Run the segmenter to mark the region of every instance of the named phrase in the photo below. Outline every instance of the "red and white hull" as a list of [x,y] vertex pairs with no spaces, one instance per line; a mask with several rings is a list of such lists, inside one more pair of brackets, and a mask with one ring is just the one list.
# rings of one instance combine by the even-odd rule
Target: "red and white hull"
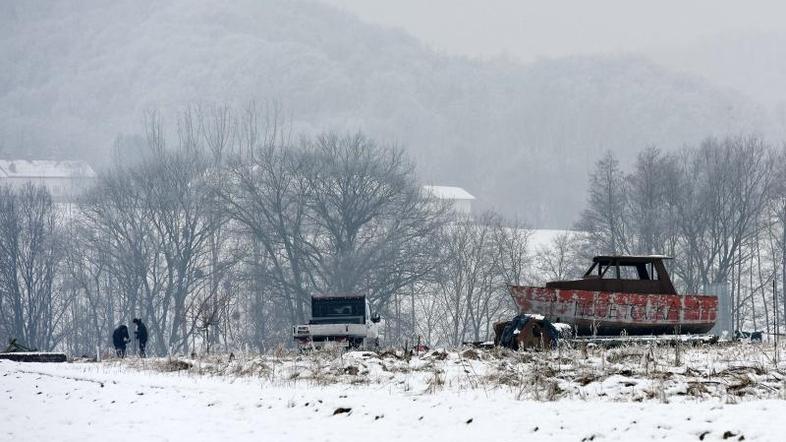
[[706,295],[650,294],[558,289],[535,287],[511,286],[510,292],[521,313],[531,313],[543,315],[552,322],[562,322],[572,324],[579,334],[618,335],[624,332],[630,335],[670,334],[674,333],[689,334],[706,333],[715,325],[718,302],[717,297]]

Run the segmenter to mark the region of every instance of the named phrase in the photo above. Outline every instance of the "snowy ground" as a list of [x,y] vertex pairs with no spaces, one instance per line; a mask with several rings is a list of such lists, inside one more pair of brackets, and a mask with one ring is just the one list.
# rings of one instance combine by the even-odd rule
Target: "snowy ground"
[[407,359],[401,352],[378,355],[364,352],[297,355],[241,356],[230,362],[225,356],[198,361],[174,361],[160,359],[42,364],[0,361],[1,411],[0,440],[189,440],[338,441],[372,437],[375,441],[398,440],[430,440],[475,441],[537,438],[544,440],[784,440],[786,407],[783,397],[783,376],[763,346],[739,345],[706,349],[683,349],[677,362],[674,349],[642,347],[615,349],[566,350],[552,353],[513,353],[496,351],[432,352]]

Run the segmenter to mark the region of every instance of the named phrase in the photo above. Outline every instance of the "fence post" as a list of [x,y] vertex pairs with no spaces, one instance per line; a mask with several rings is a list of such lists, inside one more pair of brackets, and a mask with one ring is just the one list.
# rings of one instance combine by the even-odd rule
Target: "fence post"
[[777,368],[779,357],[779,350],[778,346],[779,340],[779,311],[777,291],[777,272],[774,272],[772,284],[773,292],[774,328],[774,361]]

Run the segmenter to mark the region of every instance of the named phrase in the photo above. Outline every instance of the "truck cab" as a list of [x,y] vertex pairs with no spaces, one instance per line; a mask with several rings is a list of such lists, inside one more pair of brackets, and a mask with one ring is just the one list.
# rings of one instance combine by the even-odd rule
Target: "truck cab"
[[320,348],[328,346],[332,346],[349,348],[374,347],[378,345],[379,328],[381,320],[378,315],[372,315],[366,297],[362,295],[355,295],[317,294],[312,296],[311,301],[312,317],[307,324],[293,326],[293,337],[300,348]]

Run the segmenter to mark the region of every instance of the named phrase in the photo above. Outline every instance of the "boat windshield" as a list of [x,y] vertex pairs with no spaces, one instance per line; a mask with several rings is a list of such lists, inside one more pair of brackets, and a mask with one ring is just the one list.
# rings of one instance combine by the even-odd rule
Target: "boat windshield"
[[656,266],[651,263],[637,262],[633,263],[625,262],[595,262],[584,275],[584,279],[611,279],[634,280],[656,280],[660,279]]

